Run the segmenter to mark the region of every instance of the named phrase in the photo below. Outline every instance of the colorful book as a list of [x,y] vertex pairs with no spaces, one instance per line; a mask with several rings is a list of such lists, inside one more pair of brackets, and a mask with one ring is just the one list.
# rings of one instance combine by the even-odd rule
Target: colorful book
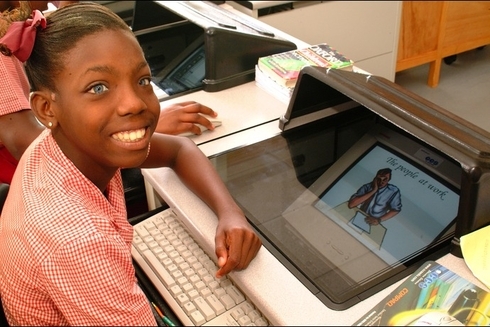
[[285,104],[289,104],[294,88],[289,88],[278,84],[273,80],[262,72],[256,64],[255,69],[255,81],[257,86],[275,97]]
[[427,261],[418,270],[411,275],[392,292],[353,324],[353,326],[410,326],[433,325],[468,326],[482,325],[486,326],[490,325],[490,292],[481,288],[434,261]]
[[258,66],[261,71],[282,86],[289,87],[294,87],[298,78],[300,70],[306,66],[316,66],[328,68],[343,69],[352,70],[354,62],[343,55],[326,43],[322,43],[303,48],[270,55],[265,57],[258,58]]

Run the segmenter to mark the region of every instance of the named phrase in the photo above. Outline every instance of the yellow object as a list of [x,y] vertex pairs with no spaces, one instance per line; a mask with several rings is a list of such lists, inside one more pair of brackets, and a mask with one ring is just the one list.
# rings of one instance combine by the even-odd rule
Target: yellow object
[[490,225],[465,235],[460,240],[463,257],[467,265],[475,277],[479,279],[488,288],[490,288]]

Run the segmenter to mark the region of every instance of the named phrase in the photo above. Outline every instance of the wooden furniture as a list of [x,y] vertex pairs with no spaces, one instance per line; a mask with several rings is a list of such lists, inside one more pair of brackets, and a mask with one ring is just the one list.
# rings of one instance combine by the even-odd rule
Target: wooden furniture
[[441,62],[446,58],[462,52],[478,48],[490,44],[490,2],[480,1],[404,1],[402,7],[402,15],[397,57],[396,72],[424,64],[430,63],[428,86],[435,87],[439,84]]

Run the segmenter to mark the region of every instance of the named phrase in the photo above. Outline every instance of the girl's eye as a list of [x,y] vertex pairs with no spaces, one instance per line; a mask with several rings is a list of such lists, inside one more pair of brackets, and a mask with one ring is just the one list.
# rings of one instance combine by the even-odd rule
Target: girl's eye
[[108,89],[105,85],[101,84],[97,84],[90,88],[89,92],[92,93],[96,94],[100,94],[108,90]]
[[151,79],[149,78],[144,78],[140,80],[139,83],[139,84],[143,86],[147,86],[150,85],[151,81]]

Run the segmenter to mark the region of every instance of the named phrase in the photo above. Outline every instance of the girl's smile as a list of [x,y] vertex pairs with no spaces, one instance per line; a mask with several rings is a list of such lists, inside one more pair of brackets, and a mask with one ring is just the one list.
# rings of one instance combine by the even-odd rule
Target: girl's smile
[[[109,171],[114,171],[121,167],[135,167],[141,165],[146,158],[151,137],[156,127],[160,111],[160,105],[151,85],[151,73],[140,46],[129,31],[117,30],[103,30],[100,32],[83,38],[64,58],[61,71],[56,77],[56,96],[52,99],[51,104],[56,124],[52,129],[53,135],[62,150],[86,176],[93,180]],[[117,50],[107,52],[108,47]]]

